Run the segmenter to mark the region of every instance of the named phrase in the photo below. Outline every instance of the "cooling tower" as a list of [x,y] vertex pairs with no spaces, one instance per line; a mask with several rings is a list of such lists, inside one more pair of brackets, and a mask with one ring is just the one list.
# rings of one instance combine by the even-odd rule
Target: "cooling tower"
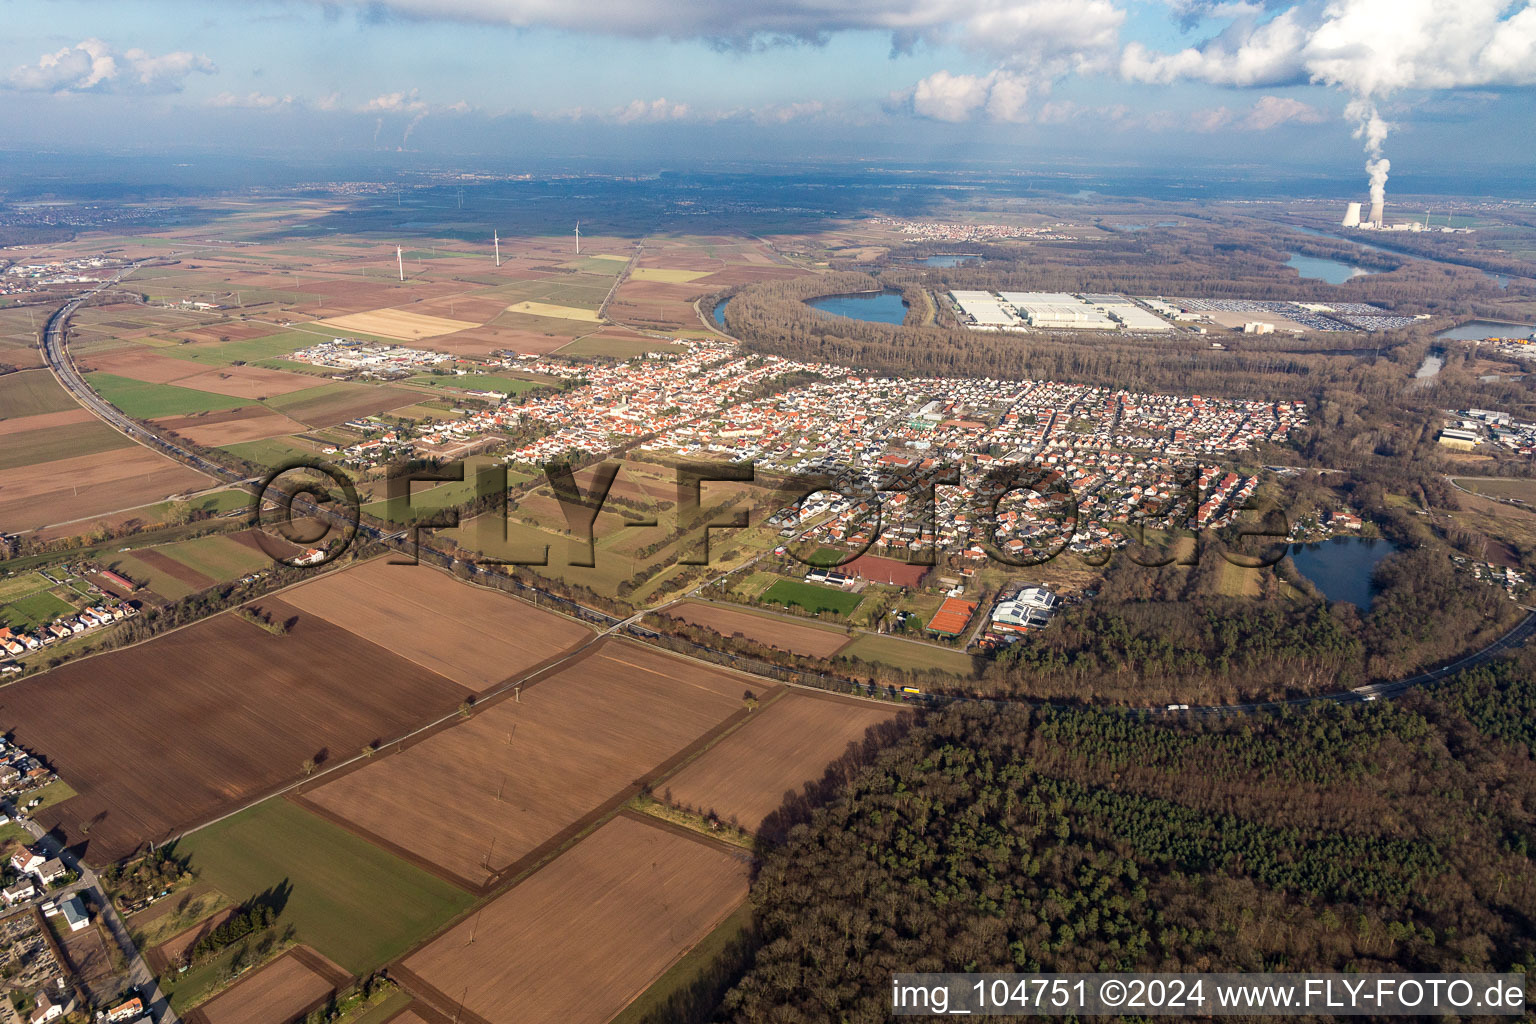
[[1342,226],[1352,228],[1359,227],[1362,203],[1357,202],[1352,202],[1348,204],[1345,215],[1342,221]]
[[1382,226],[1384,213],[1384,200],[1377,199],[1372,202],[1370,210],[1370,223],[1374,226],[1378,228]]

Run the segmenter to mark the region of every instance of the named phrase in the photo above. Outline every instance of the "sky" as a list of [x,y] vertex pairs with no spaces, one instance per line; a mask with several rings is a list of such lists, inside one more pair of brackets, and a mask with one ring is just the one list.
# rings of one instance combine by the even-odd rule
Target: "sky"
[[399,153],[478,158],[505,166],[533,158],[770,161],[804,159],[1016,162],[1174,167],[1221,163],[1360,170],[1362,183],[1385,181],[1393,165],[1445,173],[1468,161],[1518,170],[1536,159],[1536,0],[765,0],[0,0],[0,149],[25,152],[209,150],[226,154],[339,156]]

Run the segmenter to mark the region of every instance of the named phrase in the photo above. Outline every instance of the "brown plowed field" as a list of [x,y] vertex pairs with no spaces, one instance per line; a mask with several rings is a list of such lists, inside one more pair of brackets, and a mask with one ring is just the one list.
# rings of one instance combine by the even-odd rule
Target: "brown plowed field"
[[609,642],[522,690],[519,700],[505,699],[406,748],[307,792],[301,800],[328,817],[350,826],[441,875],[480,887],[517,870],[579,831],[586,821],[631,796],[640,781],[683,757],[701,739],[744,713],[741,697],[746,687],[734,676],[625,642]]
[[300,1018],[324,1002],[344,980],[329,975],[310,957],[306,957],[304,947],[296,947],[238,982],[184,1017],[188,1024],[287,1024]]
[[175,381],[178,386],[235,397],[255,399],[287,394],[317,386],[317,379],[302,375],[255,366],[245,365],[209,369]]
[[805,784],[821,780],[828,765],[846,752],[850,743],[862,741],[867,730],[895,719],[901,713],[895,709],[856,701],[791,692],[755,713],[749,722],[730,734],[659,787],[662,797],[672,804],[704,813],[712,811],[722,819],[754,831],[785,802],[786,794],[800,795]]
[[210,478],[139,446],[84,455],[6,471],[0,481],[0,532],[18,532],[159,501],[171,494],[210,486]]
[[747,895],[749,871],[746,855],[621,814],[538,872],[403,961],[402,982],[419,997],[449,1014],[459,1007],[490,1024],[606,1024],[732,912]]
[[47,429],[90,421],[94,419],[94,415],[84,408],[77,408],[51,413],[46,413],[0,420],[0,436],[36,430]]
[[552,336],[539,332],[492,326],[482,326],[430,339],[430,348],[454,355],[484,355],[497,350],[508,350],[525,354],[546,354],[571,342],[571,337],[566,334]]
[[353,757],[365,743],[385,740],[452,711],[468,691],[314,615],[267,598],[260,607],[278,621],[294,621],[288,635],[274,636],[230,612],[136,646],[77,662],[8,687],[4,704],[18,743],[42,754],[79,795],[38,815],[45,828],[61,827],[70,842],[84,842],[90,863],[104,863],[125,856],[146,841],[159,842],[299,778],[302,761]]
[[93,354],[85,357],[81,361],[93,369],[136,380],[164,384],[171,383],[203,372],[206,368],[203,364],[161,355],[148,348],[136,346],[131,348]]
[[287,591],[283,600],[332,622],[475,691],[482,692],[511,677],[521,675],[592,637],[592,631],[572,620],[493,591],[463,583],[444,572],[424,566],[390,564],[388,558],[380,558]]
[[284,413],[292,418],[314,427],[332,426],[354,418],[377,414],[412,403],[420,398],[420,393],[394,388],[359,386],[343,393],[324,395],[285,407]]
[[160,419],[156,423],[197,444],[212,447],[291,434],[307,429],[305,425],[280,414],[257,406],[247,406],[224,413],[212,413],[202,416],[188,416]]

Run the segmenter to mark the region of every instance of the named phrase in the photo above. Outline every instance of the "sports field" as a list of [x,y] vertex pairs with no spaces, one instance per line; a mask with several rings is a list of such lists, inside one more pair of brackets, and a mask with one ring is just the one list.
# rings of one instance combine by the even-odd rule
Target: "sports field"
[[374,762],[306,793],[303,800],[442,873],[478,887],[579,831],[583,821],[633,795],[639,781],[684,755],[691,746],[728,721],[745,714],[742,696],[747,687],[741,678],[630,643],[612,641],[524,689],[516,699],[503,699],[397,753],[385,751]]
[[765,603],[775,603],[790,607],[798,607],[813,614],[823,611],[830,611],[846,615],[859,605],[861,595],[797,580],[781,579],[775,582],[761,595],[760,600]]
[[821,779],[830,764],[846,752],[850,744],[862,740],[868,731],[895,719],[900,711],[872,703],[791,691],[753,714],[749,720],[657,788],[664,802],[702,814],[712,814],[755,833],[786,798],[800,795],[804,787]]
[[298,938],[354,974],[369,971],[402,953],[472,903],[469,895],[282,798],[274,798],[180,839],[174,847],[177,857],[185,857],[198,879],[239,902],[268,891],[286,894],[277,925],[293,924]]
[[275,635],[227,612],[142,644],[68,665],[8,688],[6,713],[18,744],[46,753],[52,766],[80,795],[38,816],[46,828],[59,827],[71,842],[82,842],[89,862],[99,864],[118,859],[148,841],[157,842],[303,776],[302,764],[355,756],[365,743],[384,740],[452,711],[468,691],[314,615],[270,599],[260,606],[278,622],[293,622],[286,635]]
[[699,838],[621,814],[539,871],[407,958],[397,971],[406,987],[447,1015],[459,1006],[490,1024],[605,1024],[740,905],[747,895],[749,868],[746,856]]

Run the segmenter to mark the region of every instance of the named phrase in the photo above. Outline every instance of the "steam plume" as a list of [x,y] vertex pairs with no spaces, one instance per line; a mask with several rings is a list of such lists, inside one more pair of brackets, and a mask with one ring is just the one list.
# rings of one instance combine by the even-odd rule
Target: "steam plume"
[[1355,138],[1362,140],[1368,157],[1365,167],[1368,175],[1371,201],[1370,222],[1378,226],[1383,222],[1385,189],[1391,162],[1382,156],[1383,146],[1388,135],[1389,125],[1380,117],[1375,104],[1365,99],[1355,99],[1346,106],[1346,116],[1357,123],[1353,133]]

